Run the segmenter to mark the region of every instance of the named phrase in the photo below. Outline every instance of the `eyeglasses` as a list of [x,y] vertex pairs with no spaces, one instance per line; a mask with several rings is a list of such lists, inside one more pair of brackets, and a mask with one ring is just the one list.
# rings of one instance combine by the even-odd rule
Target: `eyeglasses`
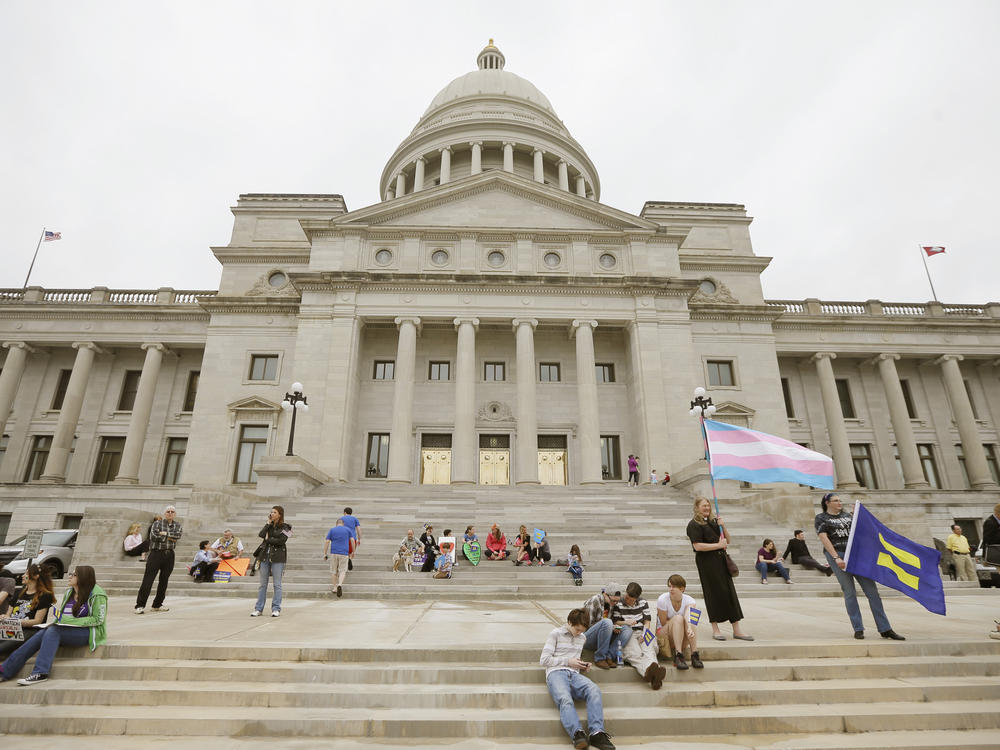
[[72,572],[68,575],[71,577],[77,577],[77,573],[76,572]]

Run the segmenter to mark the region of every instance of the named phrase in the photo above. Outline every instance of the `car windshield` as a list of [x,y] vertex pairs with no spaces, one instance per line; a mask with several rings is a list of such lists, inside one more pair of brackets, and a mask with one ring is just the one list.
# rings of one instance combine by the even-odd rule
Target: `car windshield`
[[[58,530],[56,531],[48,531],[43,533],[41,547],[64,547],[69,546],[77,532],[70,530]],[[9,543],[9,546],[23,546],[26,539],[26,534]]]

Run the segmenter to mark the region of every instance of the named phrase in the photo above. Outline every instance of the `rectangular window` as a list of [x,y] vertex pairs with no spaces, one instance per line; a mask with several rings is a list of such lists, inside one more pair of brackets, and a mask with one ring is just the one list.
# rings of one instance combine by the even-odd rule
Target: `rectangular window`
[[278,359],[278,355],[252,355],[248,380],[257,380],[272,381],[277,379]]
[[709,386],[730,387],[735,385],[733,370],[733,363],[729,360],[709,360],[707,363]]
[[909,380],[901,378],[900,383],[909,419],[917,419],[918,417],[914,404],[911,391]]
[[850,448],[857,482],[863,487],[870,489],[878,489],[878,487],[872,457],[872,453],[870,444],[850,444]]
[[387,477],[388,471],[389,441],[389,434],[385,433],[369,433],[368,440],[368,446],[366,468],[366,476],[370,477],[383,478]]
[[377,360],[374,362],[373,373],[373,380],[394,380],[394,360]]
[[929,483],[932,488],[939,489],[941,487],[934,456],[932,444],[917,444],[918,452],[923,470],[925,480]]
[[168,448],[161,485],[175,485],[179,483],[180,478],[187,446],[187,438],[169,438]]
[[975,399],[973,398],[973,394],[970,382],[968,379],[964,379],[964,384],[966,392],[973,415],[974,419],[978,420],[980,419]]
[[23,481],[27,482],[39,479],[43,473],[52,443],[52,436],[44,435],[38,435],[33,438],[32,448]]
[[785,408],[787,418],[794,418],[795,415],[790,390],[789,378],[781,378],[781,384]]
[[[1000,468],[998,468],[997,446],[992,444],[984,444],[983,447],[987,463],[993,482],[1000,483]],[[971,489],[971,484],[964,455],[963,446],[956,443],[955,448],[964,483],[965,489]]]
[[505,381],[505,363],[501,362],[486,362],[484,365],[484,381],[491,382],[500,382]]
[[126,437],[102,437],[93,479],[94,484],[108,483],[115,479],[119,470]]
[[266,451],[269,428],[267,425],[243,425],[241,429],[234,478],[234,483],[252,483],[257,481],[257,476],[254,467],[261,457],[265,455]]
[[199,385],[200,379],[200,371],[190,371],[188,377],[183,406],[181,411],[189,412],[193,411]]
[[61,410],[72,372],[71,370],[65,369],[60,371],[51,407],[51,409],[56,411]]
[[60,514],[57,518],[56,528],[61,529],[79,529],[83,518],[83,516],[78,514]]
[[429,362],[429,370],[428,379],[432,381],[445,381],[450,380],[450,362]]
[[610,363],[600,363],[595,365],[596,383],[615,383],[615,375],[614,364]]
[[836,385],[844,419],[856,419],[856,414],[850,390],[849,381],[846,379],[836,379]]
[[141,371],[137,370],[127,370],[123,379],[123,383],[118,405],[118,411],[133,411],[141,375]]
[[6,453],[9,441],[9,436],[5,434],[0,437],[0,464],[1,466]]
[[602,478],[608,480],[622,479],[622,470],[620,454],[620,447],[619,436],[601,436],[601,448]]
[[540,363],[539,368],[539,382],[560,382],[560,365],[557,363]]
[[12,513],[2,513],[0,516],[0,544],[5,543],[7,534],[8,533],[12,517]]

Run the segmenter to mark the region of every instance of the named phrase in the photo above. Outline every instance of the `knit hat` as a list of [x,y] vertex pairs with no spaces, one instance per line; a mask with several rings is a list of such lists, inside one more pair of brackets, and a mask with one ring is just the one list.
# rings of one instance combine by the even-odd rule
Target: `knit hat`
[[611,596],[621,596],[621,587],[617,582],[610,581],[606,583],[602,589],[602,592]]

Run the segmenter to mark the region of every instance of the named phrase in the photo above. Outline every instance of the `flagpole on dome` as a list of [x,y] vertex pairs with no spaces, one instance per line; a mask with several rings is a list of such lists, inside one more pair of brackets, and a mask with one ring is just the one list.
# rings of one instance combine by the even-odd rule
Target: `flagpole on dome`
[[945,251],[945,247],[923,246],[918,244],[918,248],[921,256],[932,293],[933,298],[935,302],[939,301],[937,297],[929,271],[926,259],[928,255],[934,255]]
[[23,287],[25,289],[27,288],[29,279],[38,254],[41,243],[45,236],[46,229],[43,227],[36,246],[34,253]]
[[694,391],[694,398],[691,402],[690,415],[698,417],[703,438],[705,458],[708,466],[711,487],[716,516],[720,516],[716,490],[712,468],[710,448],[705,425],[705,415],[711,417],[717,410],[710,397],[707,397],[705,388],[699,386]]

